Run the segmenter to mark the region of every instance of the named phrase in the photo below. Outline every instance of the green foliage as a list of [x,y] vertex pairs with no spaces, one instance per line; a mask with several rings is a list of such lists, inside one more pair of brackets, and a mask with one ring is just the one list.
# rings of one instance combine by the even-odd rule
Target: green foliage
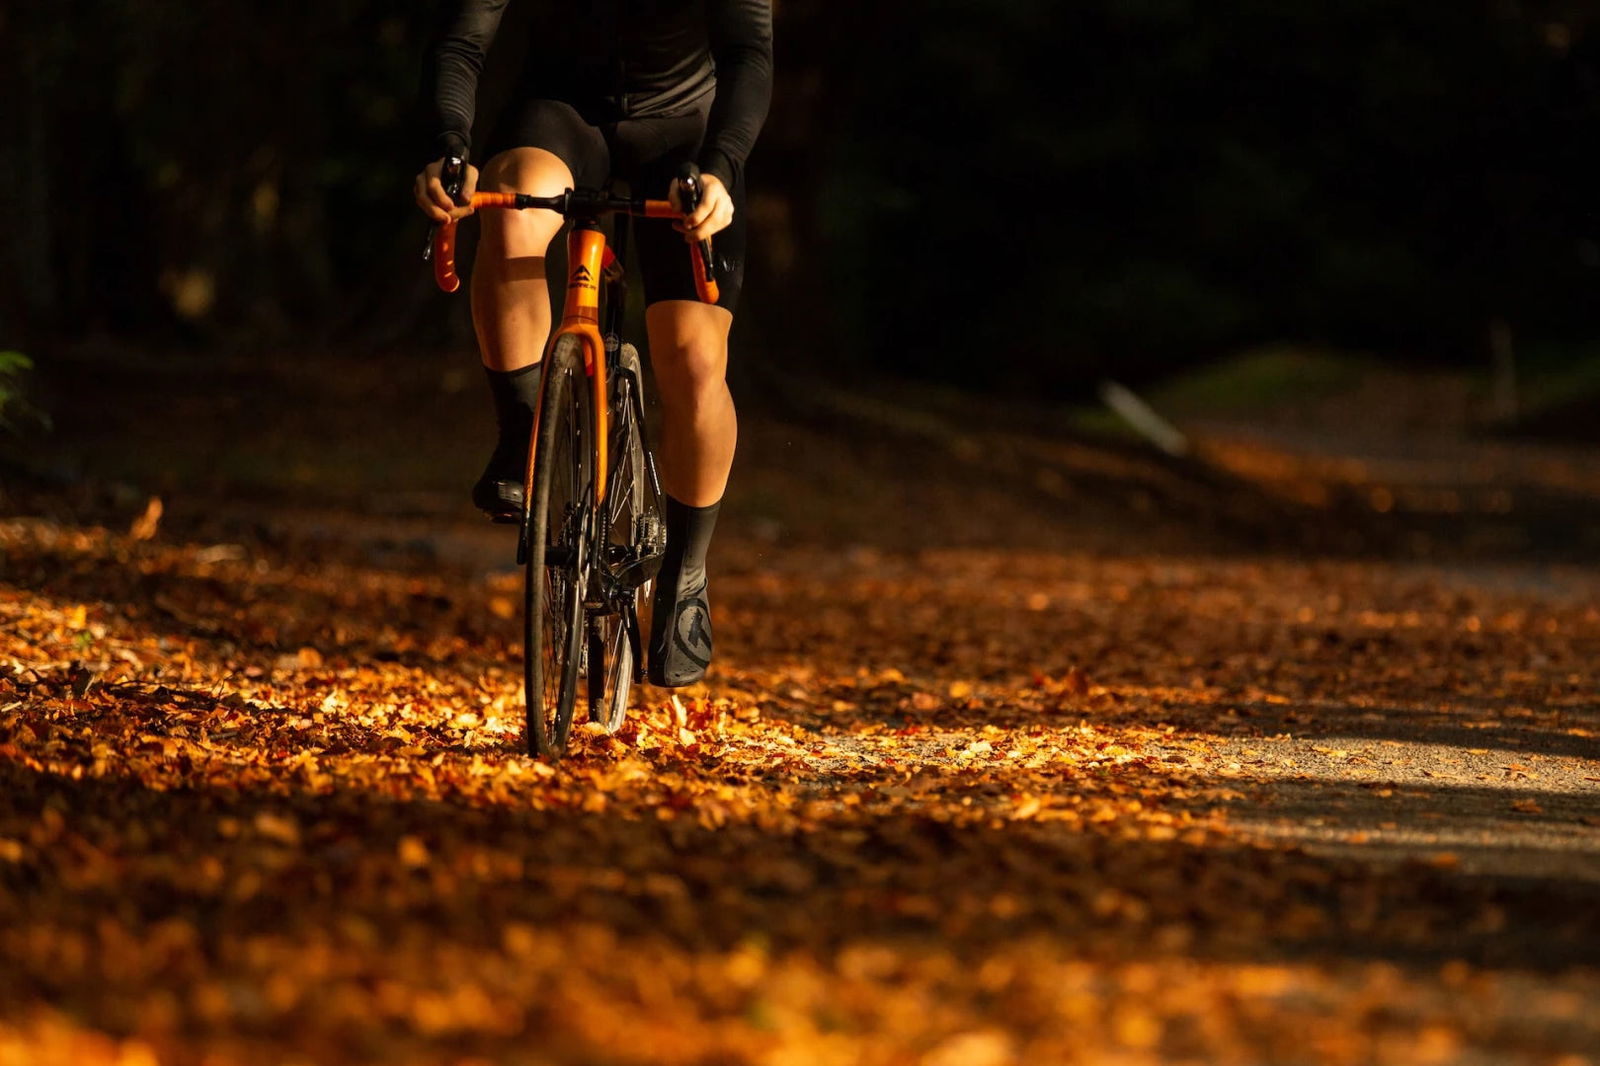
[[48,424],[48,419],[27,397],[25,376],[34,369],[33,361],[22,352],[9,350],[0,350],[0,430],[13,434],[19,433],[27,423]]
[[[1592,342],[1563,345],[1533,344],[1517,346],[1515,362],[1516,414],[1508,421],[1496,426],[1498,431],[1518,435],[1593,442],[1600,437],[1594,413],[1600,409],[1600,349]],[[1480,395],[1487,397],[1495,387],[1488,367],[1484,367],[1477,384]]]
[[[1315,402],[1356,386],[1374,364],[1371,358],[1357,354],[1275,345],[1242,352],[1196,366],[1153,383],[1140,394],[1158,413],[1181,424],[1190,419],[1224,419],[1253,420],[1265,414]],[[1099,403],[1073,408],[1067,423],[1081,431],[1112,436],[1134,436],[1126,423]]]
[[1530,375],[1519,398],[1525,410],[1531,412],[1588,401],[1591,410],[1600,409],[1600,354],[1591,353],[1585,356],[1574,356],[1553,367],[1545,375]]
[[1151,400],[1163,413],[1179,417],[1197,414],[1246,417],[1269,408],[1321,398],[1357,384],[1372,360],[1351,354],[1318,351],[1295,347],[1273,346],[1242,353],[1189,370],[1159,384],[1151,393]]

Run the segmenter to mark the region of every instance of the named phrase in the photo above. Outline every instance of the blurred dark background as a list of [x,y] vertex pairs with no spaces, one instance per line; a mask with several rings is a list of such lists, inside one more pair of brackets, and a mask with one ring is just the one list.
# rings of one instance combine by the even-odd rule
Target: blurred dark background
[[[748,363],[958,383],[994,394],[1073,400],[1110,372],[1135,385],[1255,344],[1286,342],[1370,353],[1398,363],[1488,369],[1495,352],[1562,372],[1593,365],[1600,260],[1595,3],[1346,0],[1321,6],[1245,0],[1222,6],[1179,0],[834,3],[777,0],[777,88],[770,119],[750,165],[756,245],[741,332]],[[93,341],[160,350],[387,352],[470,345],[465,301],[434,293],[419,258],[425,230],[408,197],[419,159],[415,91],[438,5],[417,0],[329,0],[220,5],[158,0],[33,0],[0,11],[7,236],[0,257],[0,346],[46,360],[54,349]],[[480,104],[489,120],[512,59],[503,46],[492,59]]]

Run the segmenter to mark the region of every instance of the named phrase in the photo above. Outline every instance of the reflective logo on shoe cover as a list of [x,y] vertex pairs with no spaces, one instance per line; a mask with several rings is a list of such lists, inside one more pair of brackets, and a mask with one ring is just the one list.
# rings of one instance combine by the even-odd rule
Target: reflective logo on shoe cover
[[704,668],[710,664],[712,649],[708,604],[704,599],[696,598],[682,603],[677,612],[674,639],[675,645],[683,654],[698,666]]

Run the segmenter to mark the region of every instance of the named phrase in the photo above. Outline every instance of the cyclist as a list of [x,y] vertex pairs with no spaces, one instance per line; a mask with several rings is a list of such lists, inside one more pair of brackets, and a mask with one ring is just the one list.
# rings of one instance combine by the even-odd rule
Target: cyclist
[[[543,3],[533,12],[528,53],[517,88],[482,152],[483,170],[466,165],[462,201],[478,189],[552,195],[577,185],[601,186],[614,177],[626,179],[636,194],[679,196],[675,175],[685,159],[699,163],[704,191],[700,206],[672,232],[661,223],[637,225],[635,246],[644,288],[648,342],[663,414],[657,462],[666,499],[668,545],[657,582],[648,658],[651,683],[675,688],[702,679],[713,653],[705,562],[736,446],[736,415],[725,379],[729,332],[745,269],[744,164],[770,106],[772,57],[771,0],[592,0],[578,9]],[[521,512],[526,453],[541,360],[551,326],[545,255],[563,220],[552,212],[487,212],[470,285],[473,320],[498,422],[499,440],[471,496],[492,517],[511,517]],[[456,0],[446,14],[425,71],[423,102],[433,119],[428,163],[413,183],[417,205],[436,223],[472,213],[452,202],[440,179],[447,158],[469,159],[478,77],[509,0]],[[720,294],[716,306],[697,302],[690,258],[683,243],[714,236]]]

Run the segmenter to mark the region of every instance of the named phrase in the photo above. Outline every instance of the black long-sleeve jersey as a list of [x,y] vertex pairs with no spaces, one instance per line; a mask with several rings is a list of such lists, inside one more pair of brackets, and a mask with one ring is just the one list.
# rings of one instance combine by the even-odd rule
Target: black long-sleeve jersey
[[[765,119],[772,91],[771,0],[579,0],[563,4],[544,2],[531,20],[531,40],[518,91],[525,97],[568,101],[595,123],[682,113],[702,103],[713,92],[699,163],[732,187]],[[465,155],[469,152],[478,81],[486,54],[510,0],[457,0],[434,49],[425,76],[424,103],[433,109],[436,158],[453,151]]]

